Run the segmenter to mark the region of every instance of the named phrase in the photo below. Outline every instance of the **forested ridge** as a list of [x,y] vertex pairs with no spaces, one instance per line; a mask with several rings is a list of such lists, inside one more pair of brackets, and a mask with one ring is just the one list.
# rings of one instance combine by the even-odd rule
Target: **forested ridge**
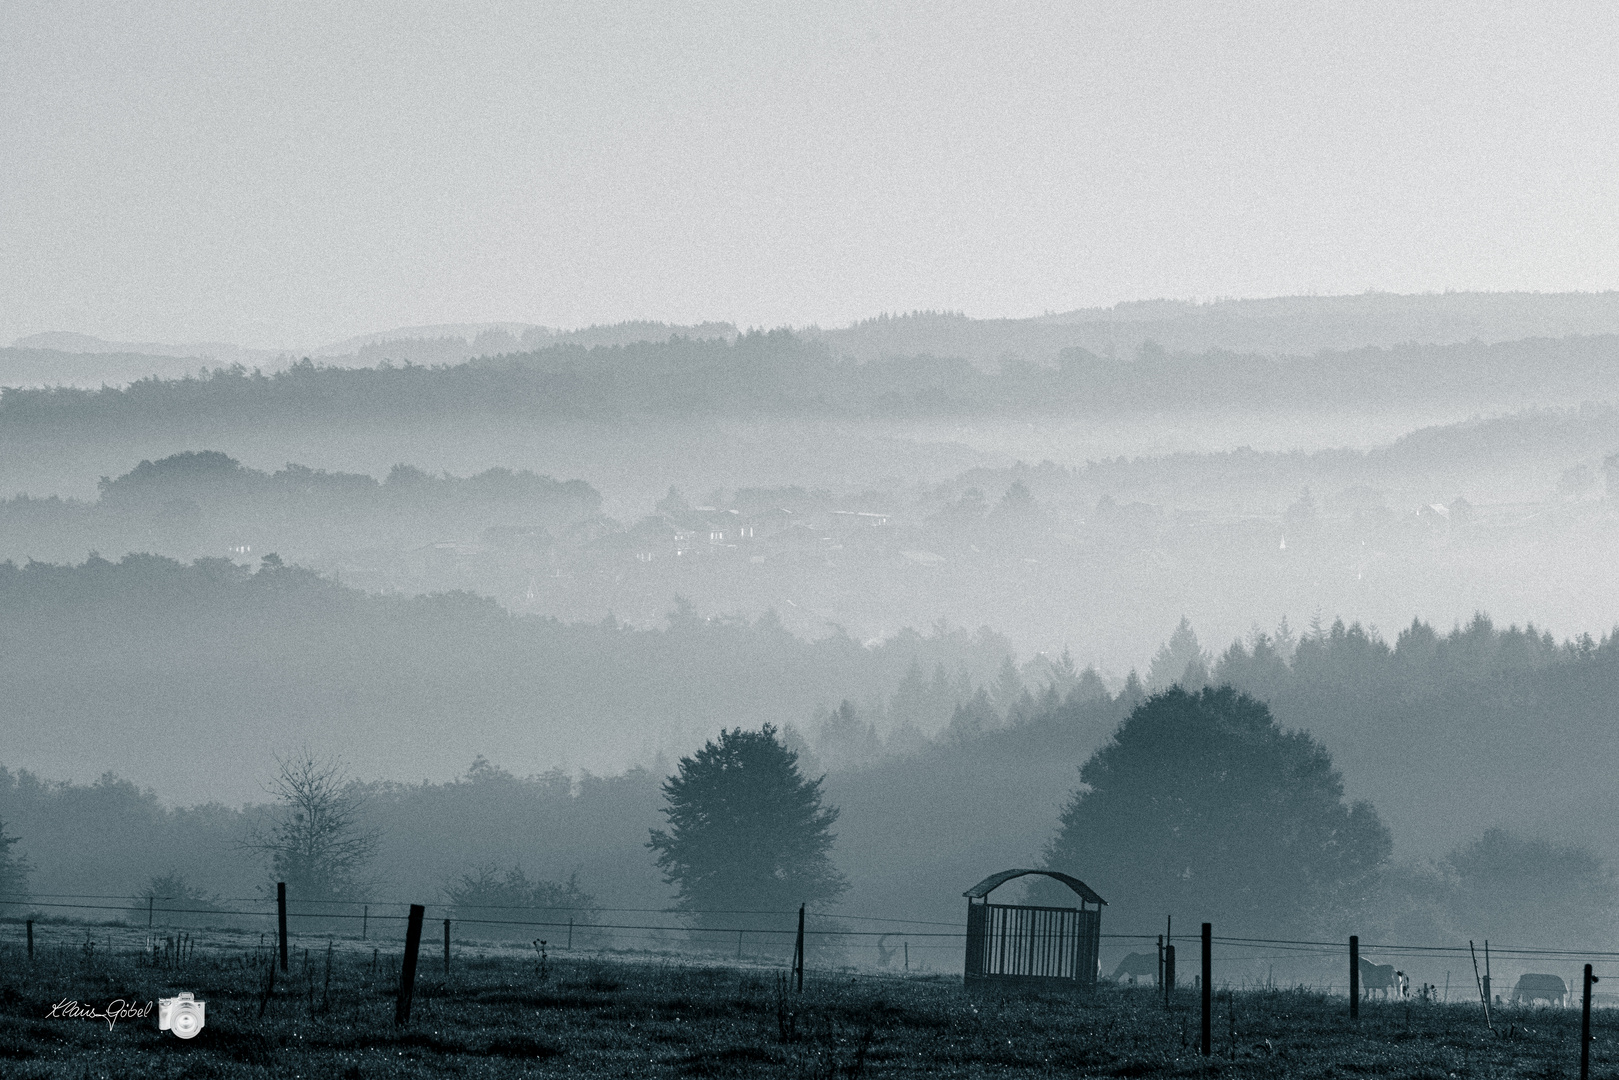
[[0,396],[0,430],[37,425],[156,423],[204,416],[220,422],[302,424],[333,420],[398,421],[474,413],[506,416],[606,419],[635,415],[765,415],[868,416],[968,415],[1007,410],[1047,412],[1218,406],[1244,409],[1355,404],[1389,405],[1453,399],[1576,403],[1599,394],[1619,373],[1619,336],[1540,338],[1494,344],[1410,345],[1286,356],[1219,350],[1174,354],[1149,341],[1128,357],[1105,357],[1081,348],[1064,349],[1052,364],[1006,354],[993,371],[959,356],[922,354],[849,361],[820,340],[777,329],[739,334],[735,339],[670,337],[667,341],[592,346],[568,343],[452,364],[346,367],[302,361],[269,375],[235,366],[183,378],[144,378],[125,387],[7,389]]
[[[477,752],[483,717],[503,707],[522,722],[519,744],[546,740],[546,716],[571,716],[603,727],[632,712],[647,720],[679,714],[697,739],[727,728],[780,722],[811,776],[827,768],[826,799],[841,809],[833,860],[850,881],[849,908],[951,917],[961,890],[992,864],[1036,864],[1051,841],[1082,764],[1154,690],[1229,684],[1267,703],[1281,725],[1306,730],[1328,749],[1350,797],[1369,799],[1393,830],[1398,864],[1387,869],[1406,917],[1447,888],[1453,871],[1425,863],[1474,842],[1493,823],[1574,839],[1612,861],[1600,794],[1619,698],[1619,634],[1560,642],[1534,627],[1499,629],[1483,616],[1443,634],[1416,620],[1391,641],[1362,626],[1318,623],[1302,635],[1257,633],[1214,657],[1182,626],[1145,672],[1115,690],[1063,663],[1015,667],[995,637],[940,630],[867,648],[844,638],[805,643],[766,625],[700,618],[677,608],[665,629],[650,631],[514,618],[475,596],[368,597],[290,566],[241,567],[135,557],[74,567],[0,566],[0,639],[9,661],[0,674],[10,715],[87,744],[121,746],[127,775],[146,784],[173,750],[235,753],[235,769],[259,775],[260,723],[306,713],[358,751],[377,740],[433,740],[463,761]],[[516,865],[552,881],[580,871],[580,886],[604,904],[664,901],[644,847],[669,757],[621,774],[543,770],[525,779],[502,770],[500,749],[458,780],[415,783],[364,769],[370,819],[384,833],[383,877],[419,894],[476,864]],[[171,861],[223,893],[247,888],[256,872],[234,844],[259,811],[211,805],[169,810],[128,780],[109,775],[94,785],[52,783],[13,769],[0,791],[0,812],[37,868],[34,888],[126,881],[138,867]],[[999,672],[984,670],[936,737],[903,736],[907,718],[930,691],[926,664],[985,665],[999,652]],[[298,684],[267,678],[264,667],[292,658]],[[849,703],[830,714],[807,703],[841,697]],[[1435,762],[1416,781],[1410,762]],[[588,654],[591,678],[571,674]]]
[[350,757],[373,775],[407,769],[408,760],[454,761],[476,754],[529,770],[563,762],[615,766],[683,747],[721,721],[802,723],[817,706],[849,699],[886,701],[913,665],[945,682],[942,699],[928,706],[945,723],[954,704],[994,677],[1011,646],[993,632],[945,628],[904,633],[870,650],[840,632],[810,642],[788,632],[770,612],[756,619],[701,617],[677,597],[663,626],[633,629],[610,617],[590,624],[512,615],[493,601],[464,591],[415,596],[364,593],[267,555],[257,571],[220,558],[187,564],[149,555],[129,555],[115,563],[95,556],[76,566],[0,563],[0,684],[15,748],[38,760],[73,759],[76,747],[117,742],[127,769],[162,788],[189,790],[198,774],[226,777],[232,793],[251,788],[252,765],[285,744],[341,732]]

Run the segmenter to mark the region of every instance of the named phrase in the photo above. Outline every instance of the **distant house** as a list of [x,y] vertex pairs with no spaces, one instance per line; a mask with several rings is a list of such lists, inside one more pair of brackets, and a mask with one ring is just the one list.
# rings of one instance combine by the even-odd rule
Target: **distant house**
[[820,553],[831,540],[824,533],[806,524],[795,524],[790,527],[780,531],[771,538],[773,548],[785,554]]
[[890,514],[866,511],[834,510],[831,516],[834,529],[845,535],[849,535],[858,530],[880,527],[887,524]]
[[623,559],[646,563],[674,557],[681,552],[683,532],[665,517],[654,515],[645,518],[629,529],[603,535],[590,544],[589,548],[599,556],[610,559]]
[[791,509],[778,507],[766,511],[748,516],[743,522],[741,527],[747,528],[747,537],[753,539],[763,539],[778,535],[785,530],[802,523],[801,516]]

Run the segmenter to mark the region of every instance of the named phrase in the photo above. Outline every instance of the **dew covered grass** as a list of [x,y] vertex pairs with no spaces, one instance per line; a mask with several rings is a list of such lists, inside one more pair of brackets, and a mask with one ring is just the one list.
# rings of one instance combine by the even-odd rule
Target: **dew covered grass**
[[[1213,1057],[1200,1056],[1198,998],[1184,991],[1168,1009],[1152,989],[1104,986],[1094,994],[965,991],[958,978],[811,971],[801,996],[774,970],[635,953],[549,958],[543,978],[536,957],[512,949],[459,947],[447,976],[439,954],[424,947],[411,1021],[403,1029],[393,1024],[398,957],[347,942],[333,948],[329,981],[324,949],[296,950],[290,970],[266,997],[267,953],[247,947],[198,953],[183,960],[131,950],[43,949],[32,963],[15,946],[0,948],[0,1075],[8,1078],[507,1077],[523,1076],[840,1077],[1112,1076],[1117,1077],[1577,1077],[1579,1016],[1575,1009],[1505,1009],[1487,1031],[1479,1004],[1366,1003],[1358,1023],[1350,1022],[1346,1000],[1301,989],[1219,991],[1215,998]],[[118,998],[141,1005],[186,989],[207,1003],[207,1026],[190,1042],[158,1031],[155,1015],[116,1021],[51,1017],[52,1007],[68,999],[99,1011]],[[1593,1076],[1611,1075],[1619,1061],[1608,1040],[1619,1028],[1601,1011],[1595,1021]]]

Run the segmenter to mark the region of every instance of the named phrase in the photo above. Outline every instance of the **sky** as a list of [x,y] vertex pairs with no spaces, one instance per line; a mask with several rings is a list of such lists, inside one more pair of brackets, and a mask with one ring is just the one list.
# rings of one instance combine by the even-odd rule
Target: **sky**
[[303,348],[400,325],[516,320],[566,328],[632,319],[834,326],[889,310],[950,309],[976,316],[1020,316],[1141,299],[1468,289],[1593,290],[1619,288],[1619,8],[1607,3],[1172,3],[660,3],[156,3],[5,0],[0,6],[0,341],[60,329],[134,341],[223,341],[256,348]]

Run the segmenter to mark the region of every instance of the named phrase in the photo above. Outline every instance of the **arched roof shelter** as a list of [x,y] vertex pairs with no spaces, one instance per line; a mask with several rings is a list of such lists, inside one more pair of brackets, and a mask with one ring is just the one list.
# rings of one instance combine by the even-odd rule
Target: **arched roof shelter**
[[[1094,988],[1097,979],[1101,908],[1107,902],[1081,880],[1056,870],[1012,869],[994,873],[963,893],[968,902],[965,968],[964,978],[967,985],[1034,985],[1043,987]],[[1044,876],[1063,883],[1079,898],[1079,907],[991,904],[987,896],[1006,882],[1030,875]]]
[[965,892],[964,896],[975,899],[982,899],[999,886],[1017,878],[1030,875],[1042,875],[1061,882],[1082,898],[1082,903],[1093,903],[1101,906],[1107,902],[1080,880],[1069,875],[1056,871],[1036,869],[1013,869],[1003,871],[986,878]]

